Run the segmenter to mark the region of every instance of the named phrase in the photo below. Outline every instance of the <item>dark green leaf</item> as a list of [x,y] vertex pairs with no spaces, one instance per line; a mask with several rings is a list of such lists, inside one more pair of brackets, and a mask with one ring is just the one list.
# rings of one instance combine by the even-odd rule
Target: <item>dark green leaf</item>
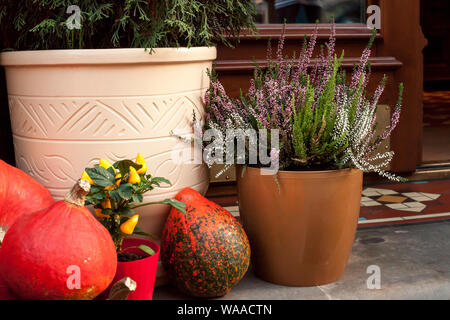
[[93,198],[92,199],[98,200],[102,200],[106,198],[106,194],[103,192],[99,192],[97,193],[93,193],[89,195]]
[[133,194],[132,197],[132,201],[135,202],[141,202],[143,201],[143,197],[142,194]]
[[117,203],[121,203],[120,202],[122,199],[117,189],[109,191],[108,191],[110,198]]
[[103,189],[101,188],[100,188],[97,186],[91,185],[90,192],[92,194],[99,192]]
[[118,190],[117,188],[119,196],[125,200],[129,200],[132,198],[133,194],[132,184],[128,183],[127,183],[119,186]]
[[124,216],[123,215],[121,216],[117,215],[120,217],[120,224],[119,222],[120,225],[130,219],[128,218],[130,217]]
[[116,173],[113,167],[110,167],[106,170],[109,172],[113,175],[114,175],[115,178]]
[[168,179],[161,177],[152,177],[154,178],[150,178],[152,179],[150,180],[152,184],[157,184],[159,186],[161,182],[165,183],[166,184],[171,185],[171,183]]
[[143,166],[130,160],[126,159],[127,160],[122,160],[115,163],[116,166],[120,172],[123,178],[129,171],[129,167],[131,166],[138,170]]
[[151,248],[145,245],[140,245],[138,246],[134,246],[128,247],[122,250],[122,252],[123,252],[130,249],[139,249],[151,256],[155,254],[155,251]]
[[102,209],[102,212],[100,213],[107,215],[111,215],[115,212],[112,211],[112,209],[106,208],[107,209]]
[[186,209],[185,211],[186,206],[185,203],[179,201],[174,199],[166,199],[160,202],[164,204],[168,204],[170,205],[178,210],[183,213],[186,213]]
[[87,168],[86,171],[90,178],[94,181],[97,186],[105,187],[114,184],[114,175],[112,174],[107,170],[102,167],[97,167],[93,168]]
[[156,236],[145,232],[140,228],[137,226],[136,226],[133,232],[133,234],[138,235],[146,236],[148,237],[157,238]]
[[134,212],[131,208],[127,207],[123,208],[119,213],[121,215],[126,216],[130,216],[134,214]]
[[145,245],[139,245],[138,248],[146,253],[151,256],[155,254],[155,251],[151,248]]

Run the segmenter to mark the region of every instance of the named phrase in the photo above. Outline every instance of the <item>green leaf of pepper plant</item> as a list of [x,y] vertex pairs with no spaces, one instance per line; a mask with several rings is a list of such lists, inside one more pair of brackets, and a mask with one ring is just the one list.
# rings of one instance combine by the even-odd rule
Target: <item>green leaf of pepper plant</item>
[[145,245],[139,245],[138,248],[146,253],[151,256],[155,254],[155,251],[151,248]]
[[121,184],[117,190],[118,190],[118,193],[122,199],[126,200],[130,200],[131,199],[133,195],[133,190],[132,185],[131,183],[127,183],[125,184]]
[[116,167],[120,172],[123,178],[129,171],[129,167],[131,166],[138,170],[143,166],[130,160],[126,159],[127,160],[122,160],[115,163],[114,162],[114,167]]
[[94,182],[97,186],[104,187],[111,185],[113,185],[115,180],[115,176],[110,172],[102,167],[96,166],[98,167],[90,168],[86,168],[86,171],[89,176]]

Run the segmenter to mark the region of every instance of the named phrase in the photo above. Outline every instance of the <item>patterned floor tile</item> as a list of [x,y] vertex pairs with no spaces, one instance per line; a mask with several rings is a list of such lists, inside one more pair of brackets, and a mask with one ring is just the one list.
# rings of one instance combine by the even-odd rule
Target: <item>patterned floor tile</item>
[[371,188],[375,191],[383,195],[389,195],[398,194],[398,192],[394,190],[378,188]]
[[[379,222],[371,224],[370,221],[374,221],[374,219],[388,219],[398,217],[403,218],[402,222],[420,219],[426,221],[430,219],[443,219],[450,218],[450,215],[440,215],[444,212],[450,212],[450,180],[421,181],[418,183],[413,182],[407,183],[400,183],[387,185],[381,187],[398,192],[398,196],[402,196],[408,198],[401,203],[392,203],[383,202],[381,206],[361,206],[360,217],[366,217],[368,222],[364,225],[374,225],[385,224],[389,222]],[[381,188],[372,185],[368,191],[373,192]],[[365,196],[377,201],[382,196]],[[407,218],[409,217],[418,216],[417,213],[421,213],[417,219]],[[439,215],[434,217],[435,214]]]
[[428,193],[420,193],[424,196],[431,198],[433,200],[438,199],[440,196],[440,194]]
[[409,192],[405,193],[402,193],[402,195],[409,197],[418,197],[422,196],[422,193],[416,192]]
[[[363,226],[375,226],[382,225],[435,220],[450,219],[450,179],[445,180],[424,181],[384,185],[380,185],[364,188],[362,192],[360,216],[359,217],[359,224]],[[226,197],[209,197],[209,199],[218,203],[223,206],[234,216],[239,217],[239,210],[236,196],[228,196]],[[408,198],[401,203],[391,202],[379,202],[377,199],[384,196],[403,197]]]
[[402,204],[406,205],[404,206],[411,207],[424,207],[422,208],[426,207],[426,205],[420,202],[406,202]]
[[400,203],[395,203],[391,204],[386,204],[386,206],[392,209],[402,209],[407,208],[409,207],[404,204]]
[[381,194],[376,191],[364,190],[362,193],[362,195],[370,197],[371,196],[381,196]]
[[398,196],[384,195],[383,196],[376,199],[378,201],[385,202],[396,203],[400,203],[408,199],[407,197]]
[[424,196],[411,196],[410,198],[416,201],[431,201],[434,199]]
[[370,206],[377,206],[382,205],[382,204],[376,201],[364,201],[366,202],[361,202],[361,206],[369,207]]
[[401,209],[402,211],[417,212],[421,212],[426,208],[424,207],[412,207],[414,208],[409,208]]

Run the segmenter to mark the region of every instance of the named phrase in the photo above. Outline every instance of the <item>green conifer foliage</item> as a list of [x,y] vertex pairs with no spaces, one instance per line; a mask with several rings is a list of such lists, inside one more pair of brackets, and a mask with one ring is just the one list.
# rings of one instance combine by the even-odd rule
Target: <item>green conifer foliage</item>
[[[171,47],[214,46],[220,42],[231,47],[243,28],[254,30],[253,16],[255,12],[253,0],[117,0],[113,1],[91,0],[0,0],[1,48],[19,50],[91,48],[136,47],[146,48]],[[66,22],[71,13],[66,10],[72,5],[76,5],[80,8],[81,20],[81,29],[68,29]]]

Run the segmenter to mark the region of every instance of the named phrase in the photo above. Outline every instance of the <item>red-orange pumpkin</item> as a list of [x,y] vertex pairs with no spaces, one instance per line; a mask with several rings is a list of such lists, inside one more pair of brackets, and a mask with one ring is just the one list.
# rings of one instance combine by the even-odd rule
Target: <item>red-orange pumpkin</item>
[[0,277],[0,300],[16,300],[19,298],[15,295],[14,295],[5,283],[2,277]]
[[0,160],[0,227],[4,230],[8,229],[16,219],[24,214],[31,213],[48,207],[54,203],[54,201],[49,191],[35,180],[19,169],[7,164],[4,161]]
[[196,191],[190,188],[184,188],[174,198],[187,204],[185,214],[176,209],[172,208],[164,227],[161,240],[161,256],[163,264],[168,273],[171,282],[183,292],[191,296],[207,298],[222,296],[228,293],[235,284],[240,281],[247,271],[250,261],[250,246],[246,235],[240,223],[226,210],[217,204],[205,198]]
[[6,234],[0,250],[0,275],[14,293],[25,299],[93,299],[108,287],[115,275],[117,263],[117,256],[114,244],[108,231],[98,222],[84,205],[84,199],[89,190],[89,183],[85,180],[79,180],[70,193],[66,195],[65,200],[56,202],[48,208],[19,218],[9,229]]

